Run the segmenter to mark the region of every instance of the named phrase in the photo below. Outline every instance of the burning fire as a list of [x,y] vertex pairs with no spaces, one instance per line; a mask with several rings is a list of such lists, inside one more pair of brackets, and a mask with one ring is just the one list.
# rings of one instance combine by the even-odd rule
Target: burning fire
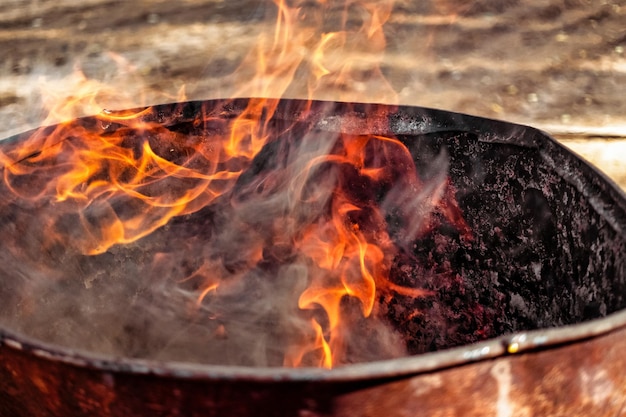
[[[284,350],[283,365],[332,367],[349,361],[351,322],[375,316],[380,302],[397,294],[407,297],[428,296],[428,291],[397,285],[390,280],[390,267],[401,246],[410,244],[437,224],[435,216],[444,217],[466,236],[470,235],[447,178],[441,175],[426,185],[419,180],[410,150],[396,137],[324,132],[306,123],[313,117],[305,108],[300,120],[276,129],[278,98],[289,94],[292,83],[306,80],[310,100],[330,93],[334,99],[393,102],[396,96],[371,58],[382,59],[386,42],[382,27],[392,12],[391,1],[332,2],[320,0],[313,10],[275,0],[279,13],[272,39],[263,37],[242,68],[256,67],[256,74],[238,95],[254,97],[233,121],[206,112],[198,116],[194,125],[205,133],[180,134],[168,129],[161,121],[153,121],[152,109],[120,112],[100,112],[97,127],[76,118],[35,132],[30,138],[0,155],[5,182],[15,200],[56,207],[41,243],[46,252],[61,247],[89,256],[101,255],[120,245],[130,245],[177,220],[215,206],[232,213],[223,227],[239,233],[243,266],[227,267],[222,259],[207,257],[191,275],[170,277],[180,282],[201,281],[195,290],[195,305],[198,310],[238,290],[238,283],[263,262],[304,265],[305,286],[293,297],[306,328],[289,338]],[[338,31],[325,30],[323,12],[339,7],[344,9]],[[391,217],[403,227],[403,236],[392,236],[388,222]],[[155,254],[153,264],[164,262],[166,255]],[[220,326],[218,333],[227,338],[229,326]]]

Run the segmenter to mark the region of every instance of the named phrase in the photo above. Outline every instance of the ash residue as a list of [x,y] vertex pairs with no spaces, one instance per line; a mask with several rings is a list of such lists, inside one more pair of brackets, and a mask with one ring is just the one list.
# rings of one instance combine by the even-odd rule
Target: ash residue
[[[407,338],[410,352],[414,354],[457,346],[516,331],[562,326],[601,317],[626,307],[624,295],[626,288],[626,262],[621,254],[626,253],[626,239],[610,225],[620,218],[605,218],[605,213],[594,209],[593,202],[577,190],[580,182],[588,182],[589,175],[577,162],[576,183],[566,181],[555,167],[544,162],[545,151],[512,145],[480,142],[471,134],[450,132],[406,138],[419,167],[424,166],[418,161],[430,159],[444,148],[450,155],[450,176],[457,189],[457,197],[475,239],[470,242],[461,238],[456,230],[445,225],[414,243],[414,247],[396,258],[391,276],[397,281],[421,286],[432,291],[432,296],[416,300],[391,300],[385,312]],[[595,188],[598,198],[609,198],[600,188]],[[555,146],[548,146],[551,152],[567,152]],[[570,155],[555,154],[558,159],[574,158]],[[411,317],[408,313],[417,308],[421,313]],[[616,203],[615,210],[623,210]]]

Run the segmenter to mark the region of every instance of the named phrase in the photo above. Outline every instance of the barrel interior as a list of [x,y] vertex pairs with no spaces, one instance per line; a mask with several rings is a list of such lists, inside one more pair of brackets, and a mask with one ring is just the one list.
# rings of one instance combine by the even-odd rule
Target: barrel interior
[[[446,163],[452,190],[471,232],[471,239],[441,217],[435,228],[402,245],[392,261],[390,278],[396,285],[426,289],[430,295],[416,298],[399,294],[379,300],[381,307],[377,313],[405,342],[409,356],[441,350],[524,330],[560,327],[602,317],[626,308],[626,218],[623,198],[592,169],[538,131],[514,125],[470,118],[442,126],[431,111],[392,109],[393,117],[405,111],[420,127],[386,132],[398,138],[409,150],[421,179],[429,180]],[[240,323],[241,334],[211,348],[217,327],[212,318],[194,316],[185,324],[169,314],[171,299],[164,301],[161,294],[168,289],[159,270],[154,268],[155,255],[172,253],[181,256],[179,267],[192,269],[203,253],[203,236],[209,236],[225,217],[226,201],[178,218],[132,244],[116,246],[97,256],[84,256],[57,244],[44,245],[42,232],[51,227],[45,214],[59,209],[57,201],[35,201],[18,197],[5,182],[0,183],[0,229],[4,249],[0,253],[0,326],[39,340],[99,354],[162,360],[247,365],[247,356],[231,357],[221,353],[230,345],[249,343],[245,335],[247,326],[266,326],[269,337],[282,337],[272,333],[272,313],[255,323]],[[249,178],[277,163],[273,149],[294,141],[313,140],[334,130],[334,121],[342,116],[341,107],[312,121],[278,115],[268,123],[275,136],[242,175],[238,185],[242,190]],[[194,106],[176,105],[155,110],[152,115],[163,120],[157,131],[126,131],[128,147],[135,146],[148,135],[158,136],[162,129],[191,141],[224,127],[219,120],[198,125]],[[391,214],[386,219],[390,236],[402,236],[405,225]],[[167,330],[177,326],[198,343],[192,349]],[[276,270],[271,253],[261,275],[269,280]],[[22,187],[34,187],[47,179],[35,173]],[[189,149],[182,144],[167,155],[181,159]],[[75,219],[68,215],[60,219],[70,236]],[[86,129],[101,128],[95,119],[81,120]],[[383,196],[388,190],[369,190],[366,195]],[[19,163],[38,165],[35,155]],[[252,283],[249,290],[256,292],[264,284]],[[21,139],[17,138],[1,144],[8,148]],[[81,145],[81,138],[67,137],[67,141]],[[515,139],[520,132],[531,141]],[[373,351],[380,343],[372,338]],[[113,125],[109,130],[124,129]]]

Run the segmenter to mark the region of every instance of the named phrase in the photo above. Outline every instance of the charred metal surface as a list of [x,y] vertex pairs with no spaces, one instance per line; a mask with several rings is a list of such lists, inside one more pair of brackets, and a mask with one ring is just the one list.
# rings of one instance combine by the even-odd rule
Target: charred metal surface
[[[599,173],[542,133],[532,128],[431,109],[359,104],[281,100],[271,122],[278,133],[297,122],[312,130],[396,136],[409,148],[422,178],[428,178],[433,163],[448,162],[451,186],[472,232],[471,240],[439,218],[440,226],[397,254],[391,277],[398,284],[429,289],[433,296],[417,299],[393,298],[382,312],[406,338],[412,357],[342,367],[335,370],[227,367],[108,358],[35,341],[10,331],[0,331],[0,416],[208,416],[212,415],[323,416],[397,416],[420,415],[444,416],[583,415],[606,416],[626,415],[626,360],[622,352],[626,345],[626,198]],[[143,119],[184,135],[218,131],[245,108],[247,99],[160,105],[145,111]],[[125,126],[103,122],[98,116],[77,121],[86,128],[112,132]],[[29,133],[5,140],[1,145],[6,150],[18,145]],[[390,235],[400,236],[403,225],[389,219]],[[417,308],[424,313],[407,320],[402,311]],[[0,296],[10,298],[10,287],[1,286]],[[261,160],[254,169],[264,169]]]

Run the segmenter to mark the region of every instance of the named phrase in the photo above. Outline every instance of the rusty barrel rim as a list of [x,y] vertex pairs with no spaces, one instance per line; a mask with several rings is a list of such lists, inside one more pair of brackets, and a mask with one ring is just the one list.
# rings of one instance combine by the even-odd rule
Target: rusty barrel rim
[[440,351],[401,358],[341,366],[333,369],[228,366],[200,364],[183,362],[162,362],[149,360],[111,357],[68,348],[39,341],[4,329],[0,329],[0,344],[10,349],[24,352],[45,360],[63,363],[71,366],[111,373],[125,373],[160,376],[194,380],[230,380],[275,383],[283,381],[316,381],[339,382],[402,377],[454,367],[476,362],[532,352],[553,349],[565,344],[599,338],[607,334],[626,328],[626,311],[621,311],[602,318],[563,327],[520,332],[472,344]]

